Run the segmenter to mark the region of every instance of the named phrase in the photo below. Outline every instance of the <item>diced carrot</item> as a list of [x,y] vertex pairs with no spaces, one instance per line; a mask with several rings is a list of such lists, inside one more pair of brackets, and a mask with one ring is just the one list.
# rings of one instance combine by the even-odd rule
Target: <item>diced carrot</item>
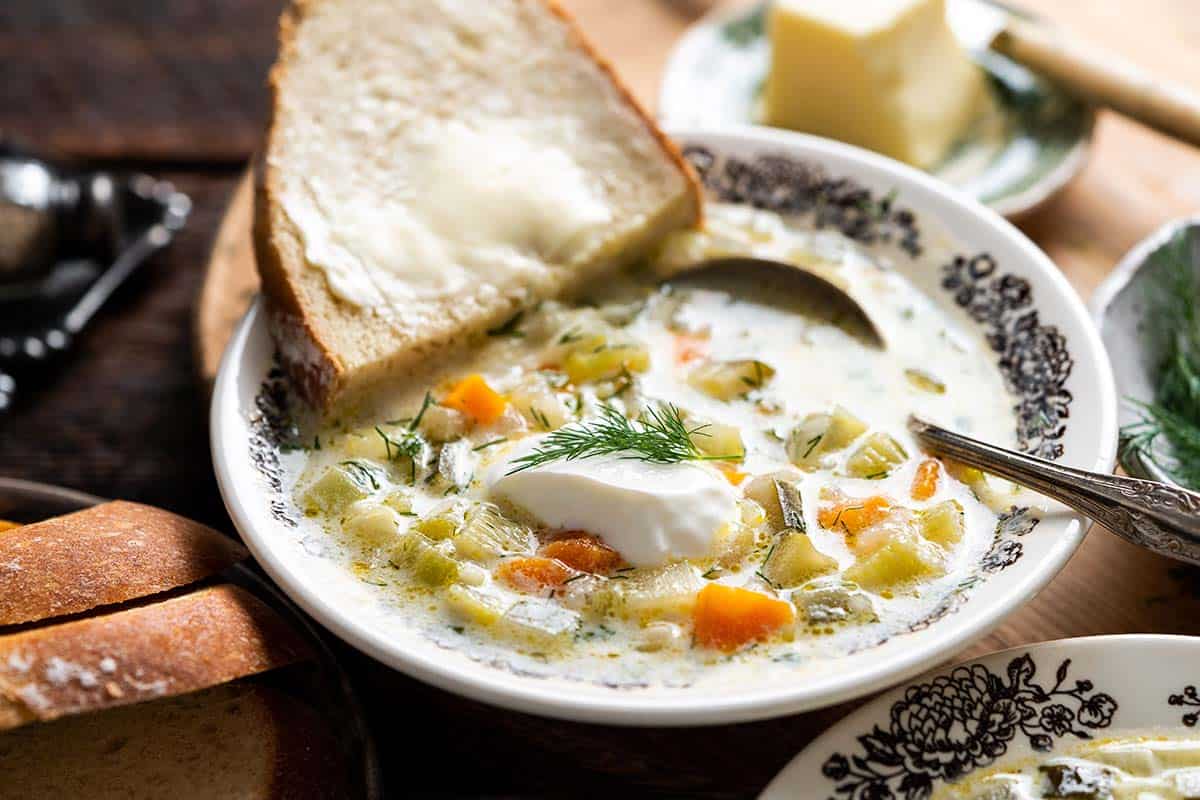
[[695,334],[681,333],[675,335],[674,343],[675,359],[677,364],[687,364],[705,357],[708,352],[708,337]]
[[6,520],[0,520],[0,532],[14,529],[22,527],[21,523],[14,522]]
[[555,559],[576,570],[592,573],[606,573],[618,567],[622,562],[620,554],[596,538],[581,532],[573,531],[569,534],[578,534],[567,538],[560,538],[549,542],[541,548],[540,554],[548,558]]
[[794,621],[795,615],[791,604],[751,590],[709,582],[698,594],[693,611],[694,640],[702,646],[716,648],[726,652],[731,652],[751,642],[767,639]]
[[518,591],[530,593],[539,593],[547,589],[560,586],[576,573],[565,564],[552,558],[536,557],[525,558],[514,558],[502,561],[495,570],[495,577]]
[[493,390],[480,374],[472,374],[459,381],[440,404],[464,413],[476,422],[483,425],[491,424],[502,414],[508,404],[505,398]]
[[824,528],[831,530],[839,530],[850,535],[854,535],[886,518],[891,510],[891,504],[887,497],[873,496],[863,499],[849,499],[818,510],[818,522]]
[[919,465],[915,474],[911,489],[911,495],[914,500],[922,501],[927,500],[936,493],[940,474],[939,462],[935,459],[926,459]]
[[748,473],[738,470],[735,465],[727,462],[716,462],[717,467],[729,483],[734,486],[738,486],[748,477]]

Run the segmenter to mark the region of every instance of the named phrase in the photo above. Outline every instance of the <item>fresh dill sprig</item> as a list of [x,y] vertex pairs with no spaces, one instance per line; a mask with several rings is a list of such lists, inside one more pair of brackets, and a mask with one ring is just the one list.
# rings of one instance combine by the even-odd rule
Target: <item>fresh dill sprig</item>
[[552,462],[621,453],[623,458],[662,464],[669,464],[692,460],[735,461],[741,459],[741,454],[717,456],[704,454],[694,443],[692,436],[707,436],[704,425],[688,428],[676,407],[669,404],[647,409],[635,420],[631,420],[615,407],[606,404],[600,406],[600,417],[589,422],[567,425],[552,432],[531,452],[515,460],[511,474]]
[[1131,401],[1141,410],[1141,420],[1121,429],[1121,461],[1127,464],[1135,460],[1156,465],[1180,484],[1200,489],[1200,308],[1200,284],[1197,280],[1190,235],[1184,230],[1159,250],[1150,266],[1155,271],[1147,285],[1147,314],[1149,346],[1165,354],[1157,375],[1153,402]]

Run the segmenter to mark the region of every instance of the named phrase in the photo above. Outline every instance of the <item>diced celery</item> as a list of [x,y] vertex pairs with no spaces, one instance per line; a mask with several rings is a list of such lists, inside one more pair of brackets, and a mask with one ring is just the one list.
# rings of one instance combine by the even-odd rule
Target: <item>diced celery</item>
[[718,423],[703,423],[693,424],[690,420],[687,426],[691,429],[690,438],[695,447],[703,454],[708,456],[741,458],[746,454],[740,431],[737,427]]
[[848,475],[859,478],[876,479],[884,478],[894,469],[905,461],[908,456],[903,447],[889,434],[877,432],[868,436],[851,455],[846,463],[846,471]]
[[688,381],[693,387],[718,400],[728,401],[764,386],[775,374],[775,369],[761,361],[750,359],[726,361],[708,361],[692,370],[688,377]]
[[447,607],[453,613],[467,621],[480,625],[491,625],[498,621],[506,610],[506,602],[501,598],[467,586],[453,584],[447,588],[444,595]]
[[921,511],[918,516],[921,533],[928,540],[948,548],[959,542],[963,537],[965,529],[964,512],[961,505],[955,500],[947,500],[937,505]]
[[838,623],[861,624],[875,622],[878,618],[872,600],[853,583],[841,582],[834,583],[818,582],[791,593],[791,599],[803,618],[810,624],[823,624]]
[[381,486],[382,475],[381,471],[365,462],[351,461],[332,466],[302,494],[302,504],[307,514],[340,514],[348,505],[366,497]]
[[787,588],[797,586],[818,577],[836,572],[838,567],[837,560],[818,551],[807,535],[795,530],[786,530],[778,535],[760,571],[765,578],[776,587]]
[[649,367],[649,351],[641,344],[605,344],[590,350],[576,349],[568,355],[563,364],[563,368],[573,383],[578,384],[614,378],[624,372],[645,372]]
[[632,619],[647,620],[661,618],[686,619],[694,606],[697,592],[704,586],[704,582],[692,567],[683,561],[657,568],[636,570],[621,575],[626,579],[619,581],[617,607],[621,615]]
[[487,503],[477,505],[467,513],[465,520],[453,538],[457,553],[475,561],[486,563],[507,555],[529,554],[533,552],[535,544],[531,531],[522,525],[505,518],[496,506]]
[[552,601],[540,600],[525,600],[517,603],[505,612],[497,623],[498,627],[511,638],[536,646],[544,647],[561,645],[569,643],[580,622],[580,616]]
[[344,529],[349,536],[355,539],[368,548],[378,548],[392,544],[400,529],[400,517],[394,510],[385,505],[370,505],[351,516],[344,525]]
[[465,501],[457,500],[446,500],[431,509],[419,519],[413,523],[412,529],[434,540],[443,540],[454,536],[465,520],[468,505]]
[[881,547],[868,557],[856,563],[845,571],[844,577],[870,590],[877,590],[944,574],[944,554],[939,547],[928,542],[911,532],[903,532],[893,536]]
[[867,425],[841,406],[836,406],[830,414],[820,413],[807,415],[790,433],[785,447],[790,460],[799,467],[808,470],[818,469],[824,456],[844,449],[867,430]]
[[401,535],[391,554],[392,565],[408,570],[416,580],[431,586],[440,586],[452,582],[458,575],[459,565],[449,552],[449,546],[441,543],[436,544],[421,534],[410,531]]

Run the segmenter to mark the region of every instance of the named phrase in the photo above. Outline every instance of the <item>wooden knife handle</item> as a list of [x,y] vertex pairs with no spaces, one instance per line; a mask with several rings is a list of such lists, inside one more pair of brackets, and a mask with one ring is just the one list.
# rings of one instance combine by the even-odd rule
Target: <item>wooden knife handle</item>
[[994,49],[1054,81],[1072,93],[1094,104],[1107,107],[1154,129],[1196,146],[1200,146],[1200,94],[1183,86],[1162,81],[1114,55],[1083,44],[1053,27],[1013,18],[995,40]]

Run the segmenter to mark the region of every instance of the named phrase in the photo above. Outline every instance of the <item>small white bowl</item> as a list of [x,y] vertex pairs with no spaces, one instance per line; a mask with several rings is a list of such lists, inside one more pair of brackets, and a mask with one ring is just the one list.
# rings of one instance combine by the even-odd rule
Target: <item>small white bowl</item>
[[[239,327],[225,355],[215,387],[211,415],[211,447],[217,476],[228,510],[254,556],[292,599],[347,642],[394,668],[447,690],[514,709],[574,720],[631,725],[698,725],[774,717],[826,706],[883,689],[947,659],[982,636],[1035,595],[1064,565],[1084,537],[1088,521],[1072,513],[1048,513],[1034,529],[1010,525],[980,566],[978,585],[951,595],[932,617],[878,645],[838,660],[832,668],[764,681],[623,688],[519,674],[437,645],[393,611],[388,613],[369,587],[307,545],[294,524],[292,501],[280,484],[278,439],[284,382],[277,374],[261,303],[256,303]],[[1007,221],[929,176],[865,151],[813,137],[757,127],[709,132],[676,131],[674,136],[703,175],[711,197],[812,215],[855,236],[885,243],[898,268],[965,326],[981,329],[997,349],[993,356],[1019,399],[1020,434],[1026,449],[1084,469],[1110,470],[1116,441],[1116,407],[1111,372],[1101,344],[1077,295],[1047,257]],[[928,257],[914,260],[906,253],[921,247]]]
[[1200,697],[1196,692],[1200,638],[1162,635],[1127,635],[1066,639],[1005,650],[969,663],[938,669],[905,686],[877,698],[811,742],[762,792],[762,800],[889,797],[925,798],[953,776],[961,778],[978,769],[1037,754],[1047,755],[1085,739],[1144,734],[1196,735]]

